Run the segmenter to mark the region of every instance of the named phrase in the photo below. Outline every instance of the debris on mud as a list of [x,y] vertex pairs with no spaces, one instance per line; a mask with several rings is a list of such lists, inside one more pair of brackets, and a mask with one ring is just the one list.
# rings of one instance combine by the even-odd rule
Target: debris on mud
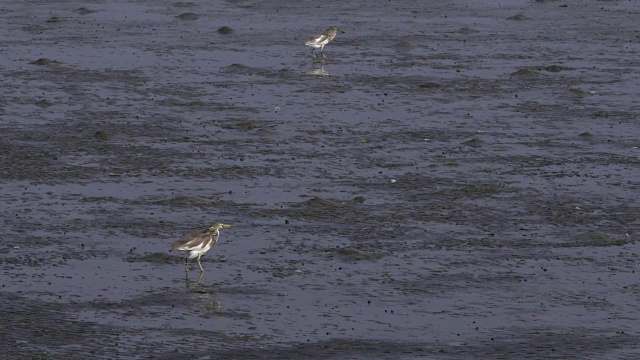
[[234,30],[227,26],[221,26],[217,31],[218,33],[223,35],[230,34],[233,32],[233,31]]
[[81,15],[85,15],[97,12],[94,10],[92,10],[85,7],[81,7],[76,10],[76,14],[77,13]]
[[56,64],[60,64],[61,62],[55,60],[51,60],[46,58],[41,58],[39,59],[29,63],[35,65],[45,65]]
[[93,137],[99,140],[107,140],[110,136],[106,131],[102,130],[97,130],[93,135]]
[[509,20],[520,21],[529,20],[530,18],[522,14],[518,14],[511,16],[505,19]]
[[183,13],[175,17],[181,20],[189,21],[193,21],[199,19],[199,17],[197,14],[191,13],[187,12],[189,13]]
[[533,77],[538,76],[538,72],[535,71],[530,69],[519,69],[511,74],[511,76],[526,77]]
[[355,248],[336,247],[325,249],[324,251],[332,254],[344,261],[354,261],[373,260],[381,259],[384,255],[376,253],[372,253],[364,252]]

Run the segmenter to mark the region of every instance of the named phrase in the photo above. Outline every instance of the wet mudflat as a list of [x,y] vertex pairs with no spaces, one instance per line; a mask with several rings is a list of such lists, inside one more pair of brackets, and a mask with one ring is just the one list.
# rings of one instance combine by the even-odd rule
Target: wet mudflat
[[[64,358],[245,359],[475,359],[480,358],[637,359],[640,355],[638,246],[640,170],[638,3],[625,1],[507,1],[497,4],[458,2],[344,2],[319,9],[317,2],[241,1],[216,2],[126,1],[115,3],[66,1],[30,3],[6,1],[0,7],[2,40],[0,55],[0,212],[3,226],[0,235],[0,352],[13,359]],[[168,251],[171,241],[216,221],[234,224],[202,260],[206,271],[200,279],[196,264],[185,278],[182,254]],[[304,39],[333,25],[346,30],[324,49],[330,61],[314,64]]]

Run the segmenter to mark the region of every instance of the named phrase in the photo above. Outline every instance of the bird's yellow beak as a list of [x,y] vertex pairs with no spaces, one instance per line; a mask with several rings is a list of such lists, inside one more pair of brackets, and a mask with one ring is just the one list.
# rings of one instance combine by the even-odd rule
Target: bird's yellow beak
[[230,224],[222,224],[220,225],[224,228],[228,228],[233,226]]

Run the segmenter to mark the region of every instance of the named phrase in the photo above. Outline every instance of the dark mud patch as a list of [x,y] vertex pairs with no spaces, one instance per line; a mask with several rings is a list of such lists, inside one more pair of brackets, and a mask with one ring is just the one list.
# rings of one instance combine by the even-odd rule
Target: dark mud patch
[[[134,352],[126,349],[133,345],[131,339],[135,338],[136,326],[130,328],[124,327],[93,324],[68,318],[64,315],[65,305],[49,306],[37,301],[21,301],[18,306],[3,306],[5,313],[1,322],[12,325],[13,331],[11,336],[3,336],[0,345],[8,348],[4,355],[14,359],[48,358],[67,353],[67,348],[72,345],[75,355],[69,357],[78,359],[89,356],[107,357],[134,356]],[[244,334],[235,338],[216,331],[191,331],[187,329],[172,329],[168,326],[160,324],[154,329],[146,334],[152,336],[154,340],[149,339],[147,345],[136,346],[137,351],[142,351],[157,358],[190,350],[182,345],[169,344],[161,345],[164,341],[158,336],[165,331],[176,333],[178,339],[208,338],[242,343],[252,339]],[[98,316],[113,315],[125,305],[129,307],[133,304],[96,304],[90,308],[98,310]],[[159,316],[160,312],[150,312],[144,308],[138,308],[139,311],[121,313],[116,316],[134,322],[138,319],[141,312],[151,318]],[[202,303],[194,309],[196,314],[200,314],[210,304]],[[40,339],[41,346],[23,341],[34,336]],[[5,300],[13,300],[14,305],[18,305],[16,297],[10,297],[3,294]],[[211,316],[211,311],[202,313],[205,319]],[[101,339],[87,340],[99,334]],[[179,311],[174,307],[173,311],[178,318]],[[84,306],[79,306],[79,313],[84,312]],[[162,311],[171,311],[170,305]],[[211,310],[216,311],[215,304]]]
[[574,236],[570,241],[563,245],[567,247],[617,247],[635,243],[635,240],[629,234],[618,236],[613,236],[597,231],[588,231]]
[[213,208],[221,203],[217,200],[187,196],[177,196],[169,199],[153,201],[151,203],[155,205],[174,207],[183,207],[190,208],[194,207],[207,208]]
[[590,132],[586,131],[587,132],[583,132],[578,135],[580,138],[589,139],[593,138],[594,136],[595,135]]
[[522,77],[535,77],[539,75],[537,71],[530,69],[520,69],[511,74],[511,76]]
[[99,140],[106,140],[110,138],[111,136],[109,133],[103,130],[97,130],[93,135],[93,137]]
[[510,188],[502,184],[470,184],[472,185],[465,186],[452,190],[452,194],[454,198],[468,199],[472,198],[483,197],[487,197],[514,192],[517,192],[518,190],[514,188]]
[[49,100],[43,99],[36,102],[35,105],[40,107],[42,108],[46,108],[55,104]]
[[46,29],[42,26],[38,25],[28,25],[23,27],[22,26],[22,30],[29,33],[36,34],[40,34],[44,32],[45,30]]
[[323,250],[333,258],[337,258],[343,261],[349,261],[356,262],[354,261],[372,260],[376,260],[381,258],[385,255],[374,253],[364,252],[358,249],[352,248],[346,248],[340,247],[336,248],[332,248]]
[[518,14],[511,16],[505,19],[509,20],[518,21],[530,20],[530,18],[522,14]]
[[189,21],[193,21],[199,19],[200,17],[200,16],[194,13],[183,13],[175,17],[179,19],[180,20]]
[[[311,341],[284,347],[272,347],[267,354],[263,351],[244,349],[219,354],[221,359],[247,358],[260,359],[282,359],[359,358],[393,359],[402,358],[431,358],[448,359],[471,358],[478,356],[494,357],[520,357],[527,358],[531,355],[554,358],[558,357],[587,356],[606,353],[607,344],[611,343],[615,349],[625,349],[638,338],[628,334],[616,334],[609,340],[609,334],[599,333],[587,337],[588,329],[569,329],[565,332],[550,332],[545,329],[540,329],[530,334],[515,333],[509,334],[507,329],[495,333],[492,337],[485,339],[478,339],[472,342],[440,344],[427,344],[416,342],[404,342],[353,340],[334,339],[318,342]],[[568,348],[561,345],[568,341],[575,345]],[[514,349],[514,343],[519,344]]]
[[592,117],[601,118],[618,117],[628,119],[633,119],[637,117],[633,114],[625,111],[617,111],[613,110],[615,111],[599,111],[594,113]]
[[228,66],[221,68],[221,71],[227,74],[248,75],[267,76],[277,74],[277,72],[264,68],[253,67],[238,63],[235,63]]
[[417,86],[421,89],[429,90],[442,88],[443,86],[442,84],[430,82],[426,82],[428,83],[423,83]]
[[199,5],[193,2],[177,2],[172,4],[173,7],[182,8],[189,8],[198,6]]
[[480,32],[480,30],[475,29],[468,27],[465,26],[457,30],[456,32],[460,34],[476,34]]
[[373,214],[367,212],[364,204],[366,201],[365,197],[357,196],[352,199],[348,200],[327,199],[315,196],[308,200],[302,202],[289,204],[288,208],[271,210],[271,212],[279,214],[289,219],[296,219],[300,220],[305,219],[309,220],[330,219],[334,219],[340,222],[356,222],[360,215],[364,218]]
[[[435,271],[428,276],[423,278],[410,280],[392,280],[395,288],[400,292],[410,294],[430,294],[439,293],[443,294],[449,292],[454,288],[461,284],[470,288],[482,288],[484,283],[490,282],[493,283],[498,283],[506,287],[515,286],[520,283],[527,282],[527,277],[516,273],[503,271],[489,274],[451,273],[447,273],[445,269],[442,273]],[[381,279],[381,281],[389,281],[389,279]]]
[[572,88],[568,90],[575,95],[586,95],[590,93],[580,88]]
[[550,65],[542,68],[542,70],[549,72],[556,73],[558,73],[564,71],[573,70],[572,68],[564,66],[556,65]]
[[53,60],[45,58],[41,58],[31,62],[30,63],[30,64],[42,66],[45,65],[60,64],[62,63],[56,60]]
[[474,138],[464,142],[465,145],[472,147],[482,147],[488,145],[487,142],[481,139],[477,138]]
[[299,207],[307,207],[319,209],[333,209],[342,207],[347,206],[351,204],[359,204],[363,202],[360,198],[349,201],[344,201],[328,199],[324,199],[316,196],[310,199],[299,205]]
[[414,49],[415,49],[415,45],[407,41],[401,41],[397,43],[392,46],[396,49],[396,51],[403,53],[409,52]]
[[220,34],[225,35],[233,33],[233,29],[227,26],[222,26],[216,31]]
[[84,15],[95,13],[96,13],[96,10],[89,9],[85,7],[80,7],[82,8],[79,8],[75,11],[77,14]]
[[[184,263],[186,257],[175,255],[171,255],[167,253],[155,252],[155,253],[144,255],[131,255],[127,257],[127,261],[132,262],[146,262],[166,264],[172,264],[180,262],[180,263]],[[132,250],[132,252],[136,250]]]

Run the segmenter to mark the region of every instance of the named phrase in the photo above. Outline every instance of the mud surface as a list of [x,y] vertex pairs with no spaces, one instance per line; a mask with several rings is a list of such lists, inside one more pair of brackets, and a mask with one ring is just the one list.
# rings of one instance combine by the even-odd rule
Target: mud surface
[[[0,121],[0,309],[0,352],[13,359],[63,358],[246,359],[605,359],[640,358],[640,286],[638,267],[640,212],[640,71],[640,5],[634,1],[522,1],[480,2],[448,1],[334,2],[323,7],[317,1],[172,1],[63,1],[43,2],[4,1],[0,7]],[[199,279],[196,264],[186,279],[181,254],[168,251],[171,241],[215,221],[233,223],[203,260],[206,273]],[[346,30],[324,49],[330,61],[314,64],[303,39],[332,25]]]

